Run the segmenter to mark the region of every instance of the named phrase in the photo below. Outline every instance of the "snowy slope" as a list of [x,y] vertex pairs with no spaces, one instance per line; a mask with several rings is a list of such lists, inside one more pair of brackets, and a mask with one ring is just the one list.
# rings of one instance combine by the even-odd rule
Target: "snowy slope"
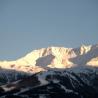
[[98,96],[98,45],[88,46],[86,46],[82,45],[82,46],[78,48],[74,48],[54,47],[44,48],[37,50],[35,50],[23,57],[17,60],[13,61],[1,61],[0,64],[0,98],[48,98],[61,98],[59,97],[66,98],[97,98]]
[[[16,97],[23,98],[61,98],[59,97],[64,98],[98,98],[98,68],[85,67],[81,67],[72,69],[74,68],[72,68],[63,70],[62,69],[56,70],[58,69],[51,69],[47,71],[41,72],[28,77],[15,82],[10,83],[5,85],[0,86],[0,98],[12,98]],[[80,70],[77,70],[78,69]]]
[[40,71],[40,67],[44,67],[57,68],[69,68],[79,65],[79,66],[82,65],[98,66],[98,45],[88,46],[86,46],[82,45],[81,47],[77,48],[72,48],[56,47],[51,47],[39,49],[40,50],[35,50],[23,57],[15,61],[0,61],[0,66],[1,68],[12,69],[16,69],[16,70],[28,72],[28,71],[32,70],[32,69],[37,67]]

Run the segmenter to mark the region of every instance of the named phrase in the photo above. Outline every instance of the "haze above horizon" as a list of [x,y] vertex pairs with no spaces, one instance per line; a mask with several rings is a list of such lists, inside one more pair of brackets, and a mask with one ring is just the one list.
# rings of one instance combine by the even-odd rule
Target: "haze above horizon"
[[14,60],[25,55],[33,50],[46,47],[53,46],[73,47],[77,47],[82,45],[83,44],[87,45],[94,44],[98,44],[98,0],[0,0],[0,60]]

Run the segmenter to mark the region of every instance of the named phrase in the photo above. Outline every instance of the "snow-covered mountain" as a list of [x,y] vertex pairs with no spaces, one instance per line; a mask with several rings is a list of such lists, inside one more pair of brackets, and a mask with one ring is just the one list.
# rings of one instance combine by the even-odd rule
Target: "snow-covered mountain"
[[56,47],[52,47],[44,48],[37,50],[35,50],[30,53],[29,53],[25,56],[15,61],[0,61],[0,67],[6,69],[14,69],[20,71],[31,72],[35,70],[35,68],[37,72],[41,70],[46,67],[55,68],[70,68],[76,66],[98,66],[98,45],[91,45],[87,46],[83,45],[81,47],[77,48],[72,48]]
[[4,85],[0,86],[0,98],[61,98],[59,97],[64,98],[98,98],[98,68],[90,67],[77,67],[75,68],[71,68],[63,70],[62,69],[56,70],[58,69],[53,69],[46,71],[41,72],[20,80]]
[[1,61],[0,64],[0,98],[48,98],[61,98],[59,97],[66,98],[97,98],[98,96],[98,45],[88,46],[86,46],[82,45],[82,46],[78,48],[74,48],[54,47],[44,48],[37,50],[35,50],[23,57],[17,60],[13,61]]

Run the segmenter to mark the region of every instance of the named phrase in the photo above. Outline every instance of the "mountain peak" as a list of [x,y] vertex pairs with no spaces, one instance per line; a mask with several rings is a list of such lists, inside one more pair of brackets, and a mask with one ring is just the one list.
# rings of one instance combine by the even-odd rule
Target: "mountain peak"
[[[98,58],[98,45],[92,45],[94,46],[90,45],[88,46],[84,45],[80,46],[82,47],[76,48],[70,48],[58,47],[54,47],[54,46],[46,48],[42,48],[38,50],[35,50],[23,57],[15,61],[1,61],[0,63],[0,67],[4,68],[8,68],[12,69],[12,68],[23,70],[31,69],[33,67],[43,67],[60,68],[69,68],[71,67],[84,65],[87,66],[87,65],[94,66],[98,66],[98,61],[97,63],[96,58]],[[12,65],[16,65],[14,67],[10,66]]]
[[86,53],[91,50],[92,46],[91,45],[87,46],[86,45],[82,45],[80,48],[80,54],[83,55],[83,53]]

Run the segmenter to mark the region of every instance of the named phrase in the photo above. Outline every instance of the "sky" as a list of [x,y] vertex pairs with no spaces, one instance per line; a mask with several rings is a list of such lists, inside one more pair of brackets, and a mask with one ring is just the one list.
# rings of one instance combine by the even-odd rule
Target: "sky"
[[68,47],[78,47],[82,45],[82,44],[87,45],[94,44],[98,44],[98,0],[0,0],[0,60],[14,60],[21,57],[25,55],[33,50],[45,47],[55,46]]

